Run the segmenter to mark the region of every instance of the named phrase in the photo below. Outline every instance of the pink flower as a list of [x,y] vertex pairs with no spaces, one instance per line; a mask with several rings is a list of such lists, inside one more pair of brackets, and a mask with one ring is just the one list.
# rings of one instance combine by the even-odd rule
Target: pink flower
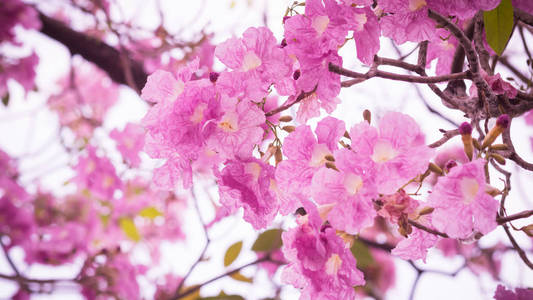
[[246,157],[251,156],[254,146],[260,144],[263,136],[264,130],[261,126],[265,123],[265,116],[263,111],[254,103],[245,100],[239,101],[235,98],[230,98],[223,95],[221,101],[221,115],[215,120],[209,124],[212,133],[207,140],[207,147],[215,151],[224,158],[230,159],[236,156]]
[[115,129],[110,133],[110,137],[115,140],[117,144],[117,148],[122,155],[125,161],[129,163],[131,166],[135,167],[139,166],[140,162],[139,151],[143,148],[144,144],[144,135],[145,133],[142,127],[136,124],[132,123],[128,123],[122,131]]
[[3,97],[7,94],[7,82],[9,79],[13,79],[19,83],[23,87],[26,92],[33,90],[35,86],[35,78],[36,74],[35,70],[39,62],[39,58],[34,52],[30,55],[19,59],[13,59],[13,61],[6,62],[0,61],[0,69],[2,69],[0,72],[0,96]]
[[374,57],[380,49],[380,44],[379,40],[381,33],[381,29],[379,25],[377,17],[370,7],[358,8],[349,6],[351,7],[346,8],[348,23],[353,24],[350,29],[354,30],[354,39],[357,49],[357,56],[360,61],[367,65],[372,65]]
[[533,296],[533,290],[526,288],[515,288],[514,292],[511,290],[507,290],[504,286],[500,284],[497,288],[494,295],[494,299],[499,300],[527,300],[532,298]]
[[429,204],[435,208],[432,214],[432,223],[436,229],[448,234],[451,238],[465,238],[471,235],[474,230],[478,231],[485,234],[493,230],[496,226],[496,216],[499,202],[489,195],[485,193],[485,187],[484,160],[478,158],[478,160],[455,167],[445,176],[439,178],[429,198]]
[[431,63],[435,59],[437,59],[436,72],[437,75],[443,75],[450,72],[454,54],[455,54],[455,50],[458,44],[457,39],[447,31],[444,29],[437,29],[435,34],[432,38],[428,45],[427,59],[427,63],[426,67],[429,68]]
[[529,14],[533,14],[533,2],[532,2],[528,0],[512,0],[512,4],[514,8],[517,8],[522,10]]
[[111,162],[105,157],[101,157],[97,156],[95,147],[89,146],[87,155],[79,158],[78,163],[74,168],[77,174],[73,180],[77,183],[80,188],[85,188],[94,193],[98,197],[102,198],[105,200],[110,200],[113,198],[114,192],[122,187],[122,183],[116,174],[115,169]]
[[[223,63],[234,71],[221,73],[219,84],[226,84],[230,87],[237,83],[240,90],[244,90],[247,98],[258,101],[267,95],[269,87],[273,83],[281,95],[292,95],[294,92],[294,88],[285,84],[284,82],[292,82],[292,61],[279,46],[270,29],[263,27],[256,28],[252,27],[243,32],[243,39],[232,38],[217,46],[215,50],[215,56]],[[231,96],[236,96],[238,90],[228,94]]]
[[428,249],[434,246],[437,242],[439,238],[435,235],[419,229],[417,228],[413,228],[413,232],[408,237],[400,241],[392,251],[391,254],[399,257],[406,260],[414,260],[421,259],[425,262],[426,257]]
[[427,167],[429,160],[433,154],[433,150],[427,147],[424,143],[424,136],[417,124],[411,117],[400,113],[390,112],[383,116],[379,123],[379,128],[372,127],[366,122],[362,122],[351,128],[350,135],[352,142],[351,146],[353,150],[361,154],[370,156],[376,165],[377,171],[376,181],[378,186],[378,192],[384,194],[391,194],[411,179],[425,171]]
[[335,229],[344,231],[350,234],[355,234],[359,233],[361,229],[372,225],[376,212],[373,205],[372,200],[377,197],[377,193],[376,186],[374,181],[375,175],[372,162],[369,157],[359,155],[347,149],[341,149],[334,152],[335,164],[339,171],[328,168],[320,168],[314,175],[312,179],[311,190],[312,196],[315,201],[323,206],[327,212],[327,218],[331,224]]
[[319,122],[317,128],[318,142],[312,132],[310,127],[305,125],[299,126],[284,140],[283,151],[287,159],[278,164],[276,171],[276,180],[279,190],[281,204],[280,211],[283,214],[292,213],[295,209],[299,207],[301,201],[308,199],[311,195],[310,187],[313,176],[320,168],[324,167],[327,161],[326,156],[332,155],[335,150],[338,149],[337,144],[339,140],[344,132],[344,122],[331,117],[329,117]]
[[41,24],[39,20],[38,15],[35,9],[19,0],[4,0],[0,5],[0,41],[11,41],[15,38],[14,28],[16,25],[20,25],[27,29],[36,29],[40,28]]
[[419,205],[419,202],[412,198],[402,189],[396,193],[391,195],[386,195],[378,199],[382,202],[382,206],[378,213],[380,216],[386,219],[391,223],[397,223],[402,215],[409,215],[415,212],[415,211]]
[[282,282],[290,284],[302,290],[300,299],[352,299],[356,296],[353,286],[365,284],[363,273],[356,268],[356,261],[349,248],[341,238],[337,236],[334,229],[327,225],[323,225],[316,209],[313,204],[306,202],[305,207],[308,215],[297,218],[298,226],[282,234],[283,245],[282,250],[285,257],[289,263],[282,272]]
[[251,224],[256,229],[261,229],[267,227],[272,221],[277,214],[279,204],[272,189],[275,184],[274,179],[274,168],[260,160],[251,157],[244,159],[238,158],[225,163],[224,169],[216,174],[217,180],[219,186],[220,200],[221,204],[228,210],[228,214],[232,213],[240,207],[244,207],[244,219]]
[[[158,103],[151,108],[141,122],[147,132],[144,150],[153,158],[160,158],[167,159],[166,163],[155,171],[154,179],[161,188],[170,189],[174,187],[178,181],[182,181],[185,188],[191,187],[192,181],[192,171],[191,162],[197,160],[200,155],[205,152],[206,140],[213,130],[209,130],[207,124],[219,116],[220,112],[219,98],[212,83],[207,79],[188,81],[179,95],[173,92],[163,93]],[[149,87],[147,83],[146,90],[155,89],[147,95],[157,95],[157,86]],[[175,94],[177,98],[173,98]]]

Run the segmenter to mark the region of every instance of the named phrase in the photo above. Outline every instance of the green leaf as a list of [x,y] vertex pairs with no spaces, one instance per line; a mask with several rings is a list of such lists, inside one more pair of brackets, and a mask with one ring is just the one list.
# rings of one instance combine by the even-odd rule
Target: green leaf
[[159,216],[162,216],[163,214],[153,206],[149,206],[151,207],[147,207],[140,211],[139,214],[142,218],[143,217],[150,219],[154,219]]
[[232,264],[236,259],[240,253],[243,243],[242,241],[239,241],[230,246],[227,250],[224,257],[224,266],[226,267]]
[[10,98],[10,94],[9,93],[5,93],[7,94],[3,96],[1,102],[2,100],[3,105],[7,107],[9,103]]
[[141,237],[132,219],[130,218],[124,217],[119,220],[119,224],[121,228],[124,232],[128,238],[132,239],[133,241],[138,242],[141,238]]
[[374,260],[372,255],[369,249],[365,244],[360,241],[356,239],[355,239],[351,249],[350,249],[357,262],[357,268],[362,269],[364,269],[374,263]]
[[278,249],[282,246],[282,241],[281,237],[282,231],[281,229],[271,229],[265,231],[258,236],[251,249],[256,252],[269,252]]
[[484,12],[484,23],[487,42],[494,51],[500,56],[501,56],[510,38],[513,28],[514,14],[511,0],[502,0],[500,4],[493,10]]
[[238,272],[230,275],[230,277],[236,280],[248,283],[253,283],[253,278],[247,277]]

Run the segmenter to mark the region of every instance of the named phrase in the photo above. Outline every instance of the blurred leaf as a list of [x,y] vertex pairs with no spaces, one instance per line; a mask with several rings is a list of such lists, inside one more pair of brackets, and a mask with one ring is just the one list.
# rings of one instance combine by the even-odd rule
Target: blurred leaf
[[10,98],[10,94],[8,93],[6,93],[6,95],[2,97],[2,101],[3,105],[7,107],[9,103]]
[[126,218],[121,218],[119,221],[119,225],[126,235],[126,236],[134,241],[138,242],[141,238],[141,237],[132,219],[130,218],[124,217]]
[[243,242],[239,241],[230,246],[227,250],[224,257],[224,266],[226,267],[232,264],[236,259],[240,253],[242,246]]
[[281,229],[271,229],[265,231],[258,236],[251,249],[256,252],[269,252],[278,249],[282,246],[282,241],[281,237],[282,231]]
[[356,239],[353,243],[352,247],[350,249],[357,262],[357,268],[362,269],[364,269],[374,263],[374,260],[370,251],[367,245],[366,245],[362,242]]
[[253,283],[253,278],[247,277],[238,272],[237,273],[231,274],[230,277],[236,280],[249,283]]
[[488,43],[495,52],[500,56],[501,56],[510,38],[513,28],[514,14],[511,0],[502,0],[500,4],[493,10],[484,12],[484,21],[486,37]]
[[159,216],[162,216],[163,214],[153,206],[151,206],[145,208],[139,212],[139,215],[146,218],[153,219]]
[[[189,295],[182,298],[179,299],[181,300],[194,300],[203,299],[201,298],[200,297],[200,289],[197,289],[196,291],[190,294]],[[183,292],[185,292],[198,286],[196,285],[194,285],[183,289]]]
[[238,295],[228,295],[223,291],[221,291],[218,296],[200,298],[197,300],[244,300],[244,298],[242,296]]

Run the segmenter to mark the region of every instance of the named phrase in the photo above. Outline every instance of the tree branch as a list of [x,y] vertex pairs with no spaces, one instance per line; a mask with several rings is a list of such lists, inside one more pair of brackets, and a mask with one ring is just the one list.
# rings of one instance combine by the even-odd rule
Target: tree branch
[[130,84],[134,84],[133,89],[139,91],[146,84],[147,75],[144,70],[142,63],[134,60],[113,47],[95,38],[80,32],[75,31],[61,22],[47,16],[39,12],[39,17],[42,24],[41,33],[61,43],[68,48],[72,55],[78,54],[87,60],[93,63],[108,74],[115,83],[128,85],[128,77],[125,66],[129,69],[128,72],[131,72]]

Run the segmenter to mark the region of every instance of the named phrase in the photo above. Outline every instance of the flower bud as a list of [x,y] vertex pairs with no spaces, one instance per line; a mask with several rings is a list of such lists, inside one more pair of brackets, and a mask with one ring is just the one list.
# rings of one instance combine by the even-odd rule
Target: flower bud
[[295,126],[287,125],[289,126],[286,126],[282,127],[282,131],[283,130],[290,133],[294,131],[295,130]]
[[335,160],[333,156],[329,154],[324,157],[324,158],[328,161],[334,162]]
[[459,127],[459,131],[461,135],[465,153],[469,159],[471,161],[473,157],[474,149],[473,140],[471,135],[472,131],[472,126],[467,122],[463,122]]
[[293,75],[293,79],[296,80],[298,80],[299,79],[301,75],[301,71],[299,69],[295,71],[294,71]]
[[370,125],[371,121],[371,112],[369,110],[365,109],[363,113],[363,117],[365,121],[367,121]]
[[482,143],[481,148],[485,148],[493,143],[496,138],[508,127],[510,122],[510,117],[506,114],[502,114],[504,115],[499,116],[496,122],[496,125],[492,128],[484,139]]
[[489,145],[489,149],[494,150],[508,150],[509,148],[507,144],[494,144],[490,146]]
[[490,157],[497,161],[499,164],[504,165],[506,164],[505,158],[502,156],[496,153],[491,153],[489,157]]
[[292,116],[286,115],[288,116],[283,116],[279,118],[279,121],[282,122],[289,122],[293,120]]
[[442,169],[437,165],[433,163],[429,163],[429,167],[428,165],[429,170],[430,170],[435,173],[439,175],[444,175],[444,173]]
[[343,136],[348,139],[352,139],[351,138],[349,134],[348,131],[345,131]]
[[444,166],[444,171],[447,173],[449,173],[452,168],[457,166],[458,165],[456,161],[454,160],[449,160]]
[[209,80],[213,83],[215,83],[217,80],[219,76],[219,73],[215,72],[210,72],[209,75]]
[[280,147],[277,147],[275,154],[275,158],[276,166],[283,160],[282,152]]
[[340,172],[336,166],[333,162],[327,161],[325,164],[326,168],[332,169]]

